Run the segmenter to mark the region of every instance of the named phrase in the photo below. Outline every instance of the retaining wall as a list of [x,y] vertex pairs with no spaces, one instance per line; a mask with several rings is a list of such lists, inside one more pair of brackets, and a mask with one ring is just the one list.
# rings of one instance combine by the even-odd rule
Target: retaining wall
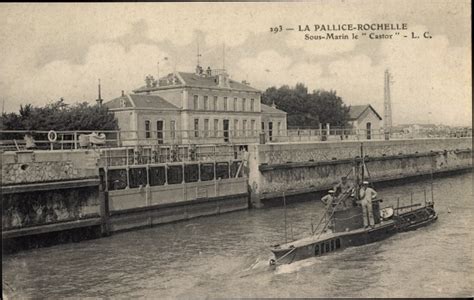
[[2,164],[1,168],[2,174],[2,185],[7,185],[31,183],[55,181],[79,179],[97,177],[98,173],[97,163],[99,157],[99,153],[93,150],[76,150],[54,151],[38,150],[36,151],[4,152],[1,156]]
[[[261,206],[261,199],[280,198],[284,191],[287,195],[303,194],[328,189],[342,176],[351,176],[354,158],[361,156],[361,142],[326,142],[322,143],[259,145],[251,146],[249,150],[249,181],[252,203],[257,207]],[[405,178],[413,176],[472,168],[472,138],[455,138],[449,139],[378,141],[363,142],[363,150],[371,181],[384,181]]]

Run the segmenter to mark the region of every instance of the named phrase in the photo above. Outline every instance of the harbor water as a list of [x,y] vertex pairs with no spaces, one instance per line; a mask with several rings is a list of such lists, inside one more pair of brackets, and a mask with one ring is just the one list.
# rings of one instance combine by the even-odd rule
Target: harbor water
[[[281,266],[272,271],[267,263],[272,256],[268,246],[285,241],[284,207],[279,207],[235,212],[222,215],[206,217],[134,231],[116,234],[111,237],[24,251],[2,256],[2,270],[4,290],[11,299],[24,298],[58,299],[67,297],[80,298],[137,298],[164,299],[169,298],[278,297],[437,297],[470,296],[474,295],[473,216],[473,179],[472,172],[453,176],[376,188],[384,201],[382,206],[395,205],[399,197],[401,206],[409,204],[413,192],[413,202],[423,202],[426,197],[431,198],[431,185],[433,185],[435,206],[439,216],[438,221],[424,228],[395,235],[383,241]],[[300,238],[310,233],[312,223],[316,224],[325,207],[315,200],[287,205],[287,239]]]

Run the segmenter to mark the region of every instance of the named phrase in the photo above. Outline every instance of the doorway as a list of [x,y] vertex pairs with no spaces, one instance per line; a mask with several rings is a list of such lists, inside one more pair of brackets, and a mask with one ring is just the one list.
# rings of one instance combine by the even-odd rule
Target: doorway
[[366,123],[366,127],[367,139],[370,140],[371,138],[371,122],[367,122],[369,123]]

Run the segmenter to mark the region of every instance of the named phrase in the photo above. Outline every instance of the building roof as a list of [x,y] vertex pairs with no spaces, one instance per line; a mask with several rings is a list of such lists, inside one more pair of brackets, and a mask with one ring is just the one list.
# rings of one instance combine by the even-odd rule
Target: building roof
[[367,105],[358,105],[350,106],[349,109],[349,120],[351,121],[359,119],[365,111],[369,109],[372,110],[379,119],[382,120],[382,119],[380,116],[370,104],[365,104]]
[[284,111],[283,111],[271,106],[266,105],[262,103],[261,104],[261,111],[262,113],[271,114],[281,114],[285,115],[288,113]]
[[[139,93],[148,91],[152,91],[162,89],[167,89],[175,87],[180,87],[187,86],[194,87],[215,88],[219,88],[217,81],[217,76],[212,76],[198,75],[194,73],[177,72],[175,82],[174,84],[169,84],[169,78],[174,76],[170,74],[166,76],[159,79],[160,85],[152,87],[143,86],[133,91]],[[259,90],[252,87],[246,84],[240,83],[233,80],[229,79],[229,88],[235,90],[253,92],[260,92]]]
[[111,100],[104,103],[103,105],[110,109],[115,109],[127,107],[133,107],[133,106],[130,100],[127,96],[120,96],[122,97],[115,98]]
[[129,94],[114,99],[109,101],[104,104],[110,109],[115,109],[128,107],[132,108],[153,108],[163,110],[179,110],[179,108],[167,101],[163,98],[159,96],[155,95],[147,95]]

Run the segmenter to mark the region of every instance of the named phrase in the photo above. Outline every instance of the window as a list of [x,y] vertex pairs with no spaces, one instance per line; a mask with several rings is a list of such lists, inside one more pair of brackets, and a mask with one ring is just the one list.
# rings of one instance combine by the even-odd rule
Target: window
[[185,182],[197,182],[199,179],[199,165],[197,164],[190,164],[184,166],[184,178]]
[[277,136],[280,136],[281,134],[281,130],[282,130],[281,126],[281,122],[278,122],[277,125]]
[[227,103],[228,105],[227,101],[227,97],[225,97],[223,98],[224,104],[224,111],[227,111]]
[[147,173],[146,168],[131,168],[129,171],[129,187],[132,188],[137,188],[141,186],[143,187],[147,185]]
[[242,101],[242,111],[246,111],[246,98],[243,98]]
[[163,130],[164,129],[163,127],[164,125],[162,120],[158,120],[156,124],[157,124],[157,134],[158,144],[163,144],[164,133]]
[[165,176],[166,174],[165,167],[150,167],[149,170],[149,178],[150,184],[151,186],[164,185],[166,181],[166,177]]
[[204,135],[205,137],[209,136],[209,119],[204,119]]
[[256,135],[255,130],[255,126],[256,122],[255,120],[251,120],[251,136],[252,136]]
[[171,120],[170,123],[170,137],[173,139],[175,139],[176,135],[176,122],[175,120]]
[[238,125],[238,120],[234,120],[234,136],[238,136],[240,134],[238,134],[239,132],[238,127],[239,123]]
[[234,98],[233,106],[233,110],[236,111],[237,111],[237,98]]
[[216,177],[217,179],[222,178],[220,179],[225,179],[229,178],[229,163],[225,162],[217,162],[216,165],[215,170],[216,168]]
[[194,125],[195,137],[199,137],[199,119],[194,119]]
[[206,110],[210,109],[209,108],[208,105],[209,107],[208,102],[208,96],[204,96],[204,105],[203,109]]
[[255,102],[253,98],[250,100],[250,106],[251,106],[250,110],[253,111],[255,111],[254,102]]
[[145,120],[145,138],[150,138],[151,136],[150,122],[149,120]]
[[167,175],[167,180],[168,184],[179,184],[183,182],[183,169],[182,165],[178,165],[180,166],[168,166]]
[[243,136],[247,136],[247,120],[243,120],[242,128],[243,134]]
[[219,123],[218,119],[214,119],[214,136],[217,137],[218,135],[218,121]]
[[213,108],[214,110],[218,110],[218,98],[219,97],[215,96],[213,98]]
[[194,110],[198,110],[199,108],[199,99],[198,95],[194,95],[193,104],[194,102]]
[[[239,167],[242,162],[240,161],[233,161],[230,166],[230,178],[242,177],[242,169],[241,167],[239,171]],[[239,172],[238,174],[236,173]]]
[[204,163],[200,165],[200,171],[201,181],[206,181],[213,180],[214,178],[214,164],[212,163]]

